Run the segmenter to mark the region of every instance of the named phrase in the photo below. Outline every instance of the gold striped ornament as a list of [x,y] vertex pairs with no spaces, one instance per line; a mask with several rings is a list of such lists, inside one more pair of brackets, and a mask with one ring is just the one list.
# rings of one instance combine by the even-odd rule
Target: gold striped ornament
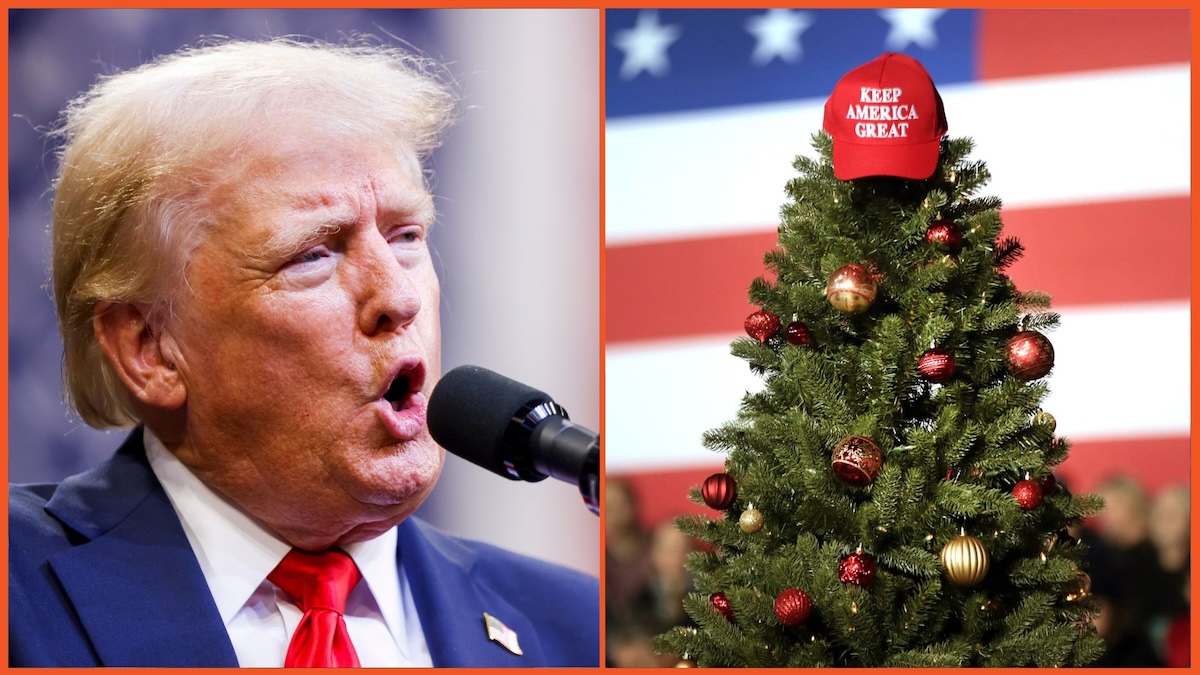
[[951,583],[958,586],[973,586],[979,583],[986,577],[990,564],[989,555],[981,540],[962,532],[944,546],[940,554],[946,578]]

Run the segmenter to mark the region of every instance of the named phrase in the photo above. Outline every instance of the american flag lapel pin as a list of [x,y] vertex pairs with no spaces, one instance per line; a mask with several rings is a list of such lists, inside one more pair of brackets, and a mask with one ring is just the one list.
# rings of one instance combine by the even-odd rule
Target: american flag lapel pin
[[524,654],[519,645],[517,633],[511,629],[498,619],[485,612],[483,614],[488,637],[489,639],[498,643],[512,653],[519,656]]

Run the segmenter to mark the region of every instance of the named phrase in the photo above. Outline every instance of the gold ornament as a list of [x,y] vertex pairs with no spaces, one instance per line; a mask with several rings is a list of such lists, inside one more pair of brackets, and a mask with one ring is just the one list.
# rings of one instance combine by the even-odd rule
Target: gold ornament
[[1056,430],[1056,419],[1049,413],[1039,409],[1032,419],[1034,423],[1041,426],[1048,426],[1050,431],[1053,432]]
[[986,577],[990,563],[987,551],[983,544],[978,538],[963,533],[946,543],[941,551],[940,556],[947,580],[956,586],[973,586],[979,583]]
[[874,302],[877,292],[877,282],[862,264],[852,263],[839,268],[829,277],[826,287],[826,295],[828,300],[835,309],[846,314],[856,314],[865,311]]
[[1069,592],[1065,598],[1069,601],[1076,601],[1084,599],[1091,595],[1091,580],[1089,575],[1085,572],[1081,570],[1077,570],[1078,580],[1078,588]]
[[693,661],[689,659],[683,659],[675,664],[675,668],[696,668],[697,664]]
[[756,533],[762,529],[764,522],[763,514],[751,504],[741,515],[739,519],[739,525],[744,532],[751,534]]

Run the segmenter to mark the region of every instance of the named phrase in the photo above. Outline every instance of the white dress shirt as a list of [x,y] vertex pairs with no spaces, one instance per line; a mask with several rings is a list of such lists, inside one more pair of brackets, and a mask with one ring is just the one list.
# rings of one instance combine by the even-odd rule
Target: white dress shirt
[[[292,547],[195,477],[147,428],[143,440],[151,468],[166,491],[194,551],[242,667],[281,667],[284,662],[288,644],[303,614],[267,577]],[[432,667],[432,662],[405,575],[397,568],[397,530],[393,528],[378,538],[345,547],[364,577],[348,597],[345,620],[362,667],[389,666]]]

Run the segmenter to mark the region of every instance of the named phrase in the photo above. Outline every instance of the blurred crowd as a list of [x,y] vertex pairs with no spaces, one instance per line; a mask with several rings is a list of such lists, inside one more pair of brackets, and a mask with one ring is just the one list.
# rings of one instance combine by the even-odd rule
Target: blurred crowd
[[682,605],[682,600],[693,588],[691,576],[684,566],[686,555],[694,549],[695,543],[689,536],[678,531],[670,519],[649,530],[640,522],[636,494],[627,483],[607,480],[605,497],[606,621],[606,665],[610,667],[671,667],[680,660],[675,655],[655,655],[651,643],[652,637],[675,626],[687,625],[690,621]]
[[1097,629],[1108,649],[1095,666],[1135,667],[1186,667],[1190,665],[1190,502],[1188,487],[1182,485],[1164,488],[1152,500],[1137,482],[1124,475],[1102,481],[1093,491],[1106,499],[1105,511],[1085,523],[1081,537],[1090,549],[1087,558],[1094,600],[1099,610],[1096,620]]
[[[1091,491],[1105,498],[1106,510],[1071,532],[1088,547],[1087,561],[1093,599],[1098,610],[1095,624],[1108,649],[1094,667],[1189,667],[1190,661],[1190,497],[1186,484],[1162,489],[1152,499],[1135,480],[1121,475],[1106,479]],[[679,659],[674,655],[655,655],[651,643],[652,637],[674,627],[691,623],[682,606],[682,599],[694,587],[683,562],[696,543],[667,521],[648,529],[639,520],[637,496],[629,484],[614,479],[607,481],[605,503],[607,666],[612,667],[672,667]]]

